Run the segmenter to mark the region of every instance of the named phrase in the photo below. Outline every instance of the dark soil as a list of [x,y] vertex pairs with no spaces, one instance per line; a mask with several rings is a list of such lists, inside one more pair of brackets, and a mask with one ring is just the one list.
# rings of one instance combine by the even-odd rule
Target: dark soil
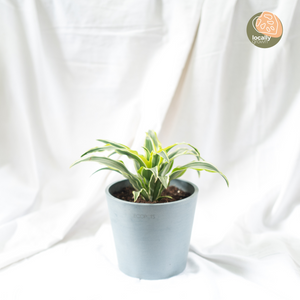
[[[162,195],[163,196],[171,196],[172,198],[173,199],[167,198],[162,198],[157,201],[153,202],[149,201],[146,201],[139,196],[136,202],[137,203],[151,203],[149,204],[162,203],[171,202],[183,199],[188,197],[192,194],[186,192],[174,186],[169,186],[168,188],[163,190]],[[133,195],[133,193],[131,193],[135,190],[131,187],[126,187],[121,190],[113,194],[113,196],[117,198],[125,201],[134,202]]]

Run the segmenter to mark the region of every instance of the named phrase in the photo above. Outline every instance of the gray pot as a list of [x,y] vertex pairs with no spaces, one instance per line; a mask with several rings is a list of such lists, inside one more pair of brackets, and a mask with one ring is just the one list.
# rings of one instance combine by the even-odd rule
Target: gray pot
[[197,200],[198,188],[192,183],[186,181],[175,179],[170,184],[192,194],[187,198],[169,203],[151,204],[127,202],[114,197],[112,193],[118,191],[127,186],[131,186],[128,180],[119,181],[110,185],[106,189],[106,194],[111,222],[115,243],[119,268],[122,272],[132,277],[143,279],[161,279],[170,277],[179,274],[184,270],[186,265],[195,210]]

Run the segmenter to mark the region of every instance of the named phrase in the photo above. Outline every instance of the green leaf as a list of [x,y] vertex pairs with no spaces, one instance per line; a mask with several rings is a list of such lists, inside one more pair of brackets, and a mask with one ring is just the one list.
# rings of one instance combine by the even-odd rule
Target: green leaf
[[168,154],[170,159],[171,159],[175,160],[174,159],[179,156],[188,154],[189,155],[194,155],[194,153],[192,153],[190,149],[186,148],[178,148],[176,149],[172,152]]
[[145,150],[145,155],[147,160],[149,161],[151,153],[150,152],[147,148],[143,146],[142,148]]
[[144,170],[148,170],[152,172],[154,174],[155,178],[158,178],[158,167],[156,166],[152,168],[144,168]]
[[[176,146],[181,145],[187,145],[194,149],[189,151],[195,151],[194,155],[196,156],[199,161],[201,157],[200,154],[199,150],[195,147],[190,144],[185,142],[180,142],[182,143],[176,143],[167,147],[162,149],[163,150],[167,152],[167,153],[173,148]],[[184,148],[187,149],[188,151],[188,148]],[[170,155],[169,156],[170,158]]]
[[152,199],[155,201],[156,201],[156,199],[160,196],[162,191],[164,188],[160,180],[157,180],[155,186]]
[[[199,162],[201,158],[198,154],[199,152],[194,151],[187,148],[179,148],[169,154],[170,160],[171,158],[174,162],[175,157],[176,158],[183,155],[194,155],[197,159]],[[199,178],[200,176],[200,171],[197,171],[198,175]]]
[[98,152],[111,151],[115,149],[115,147],[109,146],[106,146],[102,147],[95,147],[89,150],[80,156],[82,157],[86,155],[91,153]]
[[120,149],[131,149],[125,145],[111,141],[103,139],[98,139],[96,140],[107,144],[106,146],[113,146]]
[[[188,143],[186,144],[193,148],[196,153],[197,153],[196,157],[198,161],[201,161],[201,158],[204,162],[204,160],[200,155],[200,154],[199,150],[195,147]],[[201,171],[197,170],[198,178],[200,178],[200,172]]]
[[160,199],[165,198],[174,199],[170,196],[161,196],[157,198],[156,201],[158,201]]
[[186,169],[182,169],[184,170],[179,170],[175,171],[173,170],[170,176],[170,181],[174,179],[176,179],[182,176],[186,171]]
[[115,151],[111,153],[107,156],[110,157],[115,154],[117,153]]
[[154,130],[149,130],[146,134],[149,136],[152,141],[154,145],[154,150],[157,151],[161,149],[162,148],[161,145],[160,141],[158,139],[156,132],[152,131]]
[[149,199],[147,192],[143,187],[141,190],[137,191],[133,191],[134,201],[135,203],[140,195],[144,200],[148,200],[149,202],[148,197]]
[[157,178],[156,178],[153,173],[149,182],[149,188],[148,192],[150,196],[150,201],[154,200],[153,199],[154,190],[156,185]]
[[176,146],[184,144],[188,144],[184,142],[180,142],[182,143],[176,143],[167,147],[163,148],[162,150],[163,150],[168,153],[170,150]]
[[172,152],[168,154],[170,160],[173,159],[174,159],[182,155],[193,155],[198,159],[196,160],[200,160],[200,157],[197,152],[188,148],[178,148],[176,149]]
[[149,153],[151,154],[155,149],[154,144],[151,138],[147,135],[146,136],[144,146],[147,150],[148,148]]
[[115,171],[122,175],[122,173],[116,169],[107,167],[105,168],[103,168],[99,169],[93,173],[92,172],[91,176],[100,171],[105,170]]
[[136,175],[130,174],[123,174],[125,173],[121,174],[126,178],[128,179],[132,186],[136,191],[141,190],[143,187],[143,183],[141,179]]
[[141,190],[139,191],[133,191],[134,201],[135,202],[136,202],[141,192]]
[[160,157],[161,157],[168,162],[170,162],[169,158],[167,154],[164,150],[161,151],[157,153]]
[[152,152],[150,158],[150,166],[153,167],[158,166],[160,161],[160,156],[158,154],[154,154],[154,152]]
[[141,167],[138,161],[134,160],[134,165],[137,172]]
[[141,194],[140,194],[143,199],[147,201],[152,201],[150,200],[150,196],[149,193],[145,190],[147,189],[142,189],[141,192]]
[[203,170],[215,172],[219,172],[219,171],[216,167],[211,164],[207,162],[205,162],[193,161],[189,163],[182,166],[179,166],[173,169],[173,171],[190,168]]
[[173,169],[172,173],[180,170],[189,169],[187,168],[193,169],[199,171],[205,170],[206,171],[214,173],[218,173],[223,177],[226,182],[227,186],[229,186],[229,184],[228,180],[225,175],[216,168],[216,167],[209,163],[205,161],[194,161],[192,162],[180,167],[175,167],[177,168]]
[[201,157],[200,154],[199,150],[195,147],[188,143],[186,144],[193,148],[195,152],[196,152],[199,159],[198,159],[199,161]]
[[168,188],[169,184],[169,180],[170,180],[169,176],[159,176],[158,178],[161,182],[164,187],[164,188]]
[[139,154],[137,153],[139,152],[129,149],[116,149],[115,152],[122,155],[126,155],[129,158],[134,160],[138,162],[140,166],[144,166],[147,167],[148,162],[145,157]]
[[106,157],[101,157],[91,156],[93,157],[86,158],[75,162],[71,167],[81,162],[88,161],[95,161],[108,167],[114,170],[115,171],[119,171],[124,177],[128,179],[134,188],[134,189],[139,190],[142,188],[142,184],[138,177],[130,172],[129,171],[125,166],[123,162],[121,161],[114,160]]
[[88,161],[95,161],[108,167],[111,167],[121,172],[121,173],[130,174],[131,174],[122,162],[118,161],[105,157],[92,156],[87,158],[79,160],[72,164],[71,167],[72,167],[81,162]]
[[145,170],[145,167],[141,167],[137,172],[144,178],[145,178],[147,182],[149,181],[152,175],[152,173],[147,167]]
[[174,160],[172,160],[168,163],[163,163],[160,168],[159,175],[162,176],[163,176],[169,173],[171,170],[173,166],[174,162]]

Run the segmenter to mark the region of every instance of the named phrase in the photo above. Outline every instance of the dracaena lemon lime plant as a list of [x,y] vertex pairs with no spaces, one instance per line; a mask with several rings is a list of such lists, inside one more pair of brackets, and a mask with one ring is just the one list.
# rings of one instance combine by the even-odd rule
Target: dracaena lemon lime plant
[[[103,147],[96,147],[89,150],[82,155],[83,158],[75,162],[71,167],[81,162],[88,161],[95,161],[105,166],[92,174],[104,170],[111,170],[119,173],[128,179],[134,189],[133,196],[135,202],[140,195],[144,200],[153,202],[167,196],[161,196],[162,191],[169,186],[171,180],[179,178],[185,173],[187,169],[192,169],[197,171],[199,176],[202,170],[214,173],[219,173],[225,180],[229,187],[229,183],[225,175],[214,166],[206,161],[201,157],[198,149],[190,144],[184,142],[180,143],[176,143],[167,147],[163,148],[156,134],[153,130],[149,130],[146,134],[145,142],[143,147],[144,151],[144,155],[137,152],[122,144],[103,139],[96,140],[105,144]],[[133,160],[136,172],[136,174],[131,173],[127,168],[123,161],[109,158],[114,154],[124,155]],[[187,164],[173,168],[174,160],[178,157],[184,155],[192,155],[196,159]],[[99,156],[86,156],[91,154],[105,152],[103,151],[111,152],[107,157]],[[181,147],[174,149],[177,145],[185,145],[190,147]]]

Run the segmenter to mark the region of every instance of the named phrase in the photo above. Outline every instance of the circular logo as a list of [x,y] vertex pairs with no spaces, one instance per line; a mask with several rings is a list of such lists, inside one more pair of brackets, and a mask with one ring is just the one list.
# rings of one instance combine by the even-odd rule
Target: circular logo
[[283,27],[281,22],[279,18],[274,14],[266,11],[262,12],[256,14],[252,16],[247,25],[247,35],[251,43],[258,47],[263,48],[268,48],[272,47],[277,44],[280,40],[282,36],[283,32]]

